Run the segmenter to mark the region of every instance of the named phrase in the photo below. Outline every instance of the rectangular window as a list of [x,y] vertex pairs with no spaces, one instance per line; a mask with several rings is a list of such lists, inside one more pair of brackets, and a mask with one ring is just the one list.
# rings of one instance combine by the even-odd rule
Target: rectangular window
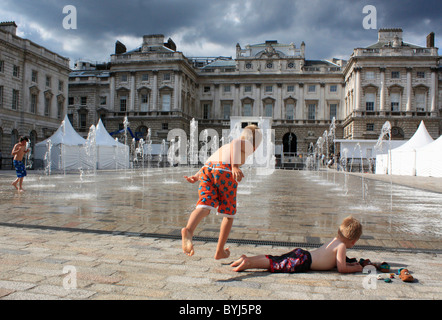
[[162,97],[162,111],[168,112],[170,111],[171,95],[169,94],[163,94]]
[[0,60],[0,73],[4,73],[4,61],[2,60]]
[[70,106],[74,105],[74,97],[69,97],[68,100],[69,107]]
[[163,80],[166,81],[170,81],[171,79],[170,73],[165,73],[163,76]]
[[127,96],[120,96],[120,112],[126,112],[127,108]]
[[62,101],[58,101],[57,106],[57,118],[60,119],[62,118],[63,104],[63,102]]
[[288,87],[287,85],[287,92],[294,92],[295,91],[295,87],[293,85],[289,85]]
[[265,107],[265,116],[268,117],[273,117],[273,104],[266,104]]
[[51,99],[47,97],[45,99],[45,103],[44,114],[45,116],[49,116],[50,112],[50,109]]
[[308,92],[312,92],[311,93],[316,91],[316,86],[314,85],[309,85],[308,88]]
[[31,107],[30,112],[34,114],[36,114],[37,108],[37,104],[38,98],[37,94],[31,94]]
[[46,76],[46,83],[45,81],[46,87],[51,87],[51,77],[50,76]]
[[203,91],[205,93],[211,92],[210,91],[210,86],[204,86]]
[[19,91],[14,89],[12,91],[12,107],[11,105],[12,110],[16,110],[18,109],[19,101]]
[[416,94],[416,111],[421,112],[425,112],[425,94],[423,93],[418,93],[420,94]]
[[162,130],[168,130],[168,123],[162,123]]
[[230,119],[231,105],[226,103],[226,104],[223,105],[223,118],[224,120],[228,120]]
[[366,123],[366,131],[374,131],[374,124],[372,123]]
[[83,106],[87,105],[87,97],[81,97],[81,105]]
[[37,83],[38,81],[38,72],[36,70],[32,70],[32,74],[31,79],[32,82]]
[[223,88],[224,92],[226,93],[230,93],[231,91],[231,86],[229,85],[225,85]]
[[425,72],[419,72],[418,70],[417,74],[417,78],[422,79],[426,78],[425,77]]
[[243,116],[252,116],[252,105],[249,103],[245,103],[243,106]]
[[79,116],[79,127],[82,129],[86,129],[87,123],[87,114],[85,113],[80,113]]
[[127,82],[127,78],[128,80],[127,75],[128,74],[122,74],[120,79],[122,83],[123,82]]
[[3,107],[3,95],[4,87],[2,86],[0,86],[0,107]]
[[142,94],[141,97],[141,102],[140,111],[145,112],[149,111],[148,110],[148,95],[146,94]]
[[337,85],[330,85],[330,92],[337,92]]
[[265,86],[265,91],[266,93],[270,93],[273,92],[273,86]]
[[286,119],[289,120],[293,120],[294,118],[294,104],[287,104],[286,107]]
[[244,92],[247,93],[251,93],[252,91],[252,87],[250,86],[245,86],[244,88]]
[[149,81],[149,75],[147,73],[143,73],[145,74],[142,74],[142,81]]
[[19,78],[20,76],[20,67],[16,65],[14,65],[13,68],[13,76]]
[[366,71],[365,74],[365,79],[367,80],[371,80],[375,79],[375,75],[374,71]]
[[336,121],[337,115],[337,104],[330,104],[330,120],[333,120],[334,117]]
[[209,119],[210,113],[210,105],[208,104],[203,104],[203,119]]
[[315,120],[315,116],[316,106],[315,104],[309,104],[308,107],[308,120]]
[[400,79],[400,72],[398,71],[392,71],[391,74],[391,78],[394,79]]
[[106,105],[107,103],[107,97],[105,96],[100,96],[100,105]]
[[367,93],[366,96],[366,111],[374,111],[375,101],[375,93]]
[[391,96],[391,111],[399,111],[400,109],[400,94],[398,93],[392,93]]

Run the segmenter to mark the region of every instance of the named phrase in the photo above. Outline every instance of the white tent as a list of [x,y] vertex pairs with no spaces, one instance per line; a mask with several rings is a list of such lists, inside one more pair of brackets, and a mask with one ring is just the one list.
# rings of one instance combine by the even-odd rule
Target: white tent
[[129,168],[129,147],[126,145],[116,141],[107,131],[104,125],[100,119],[95,129],[95,135],[96,157],[97,169],[124,169]]
[[408,142],[397,148],[391,150],[391,163],[390,174],[399,175],[409,175],[413,176],[416,175],[416,149],[420,148],[434,141],[433,139],[429,134],[427,130],[423,121],[421,121],[420,125],[415,133]]
[[50,157],[50,170],[77,170],[83,168],[85,163],[85,156],[83,152],[83,146],[86,140],[79,135],[72,126],[67,116],[66,115],[60,126],[54,134],[47,139],[35,145],[34,159],[38,160],[42,160],[45,166],[49,165],[47,157]]
[[423,176],[442,177],[442,135],[438,139],[430,143],[423,147],[416,149],[416,176]]

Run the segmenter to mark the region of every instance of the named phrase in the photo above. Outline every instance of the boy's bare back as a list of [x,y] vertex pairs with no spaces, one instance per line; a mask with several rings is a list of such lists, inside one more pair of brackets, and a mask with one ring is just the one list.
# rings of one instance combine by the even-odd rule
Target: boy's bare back
[[339,273],[347,273],[358,272],[362,271],[362,266],[357,263],[346,263],[346,256],[347,248],[351,248],[355,243],[346,243],[337,237],[328,243],[323,245],[319,248],[311,251],[310,252],[312,259],[311,270],[322,271],[330,270],[337,267]]
[[328,270],[332,269],[337,266],[337,254],[338,250],[346,250],[345,244],[337,238],[335,238],[328,243],[321,246],[320,248],[310,251],[312,258],[312,262],[311,269],[319,271]]
[[252,154],[254,150],[252,145],[249,141],[245,140],[235,139],[230,143],[222,146],[210,156],[207,162],[222,162],[235,165],[243,165],[248,156]]

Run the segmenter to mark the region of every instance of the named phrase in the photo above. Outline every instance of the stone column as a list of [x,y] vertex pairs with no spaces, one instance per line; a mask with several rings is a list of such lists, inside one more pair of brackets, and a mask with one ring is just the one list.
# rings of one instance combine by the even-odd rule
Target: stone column
[[256,94],[255,105],[252,112],[252,116],[262,116],[262,110],[261,91],[261,84],[256,84]]
[[240,116],[241,105],[240,98],[240,85],[239,83],[235,83],[234,90],[234,100],[232,108],[232,116]]
[[358,112],[364,111],[362,109],[362,106],[360,102],[361,86],[361,72],[362,68],[360,67],[356,67],[355,69],[354,67],[355,75],[355,89],[354,106],[354,110]]
[[131,72],[130,82],[131,80],[130,87],[130,98],[129,111],[132,112],[135,110],[135,96],[136,92],[135,83],[135,72]]
[[110,95],[109,100],[110,106],[109,104],[110,110],[116,111],[115,106],[115,89],[116,91],[115,84],[115,74],[111,73],[110,76]]
[[320,120],[324,120],[324,121],[328,120],[327,114],[327,110],[325,100],[325,83],[320,83],[320,93],[319,104],[318,108],[319,108],[318,112],[318,116],[322,116],[323,119],[317,119]]
[[153,77],[152,90],[152,110],[158,110],[158,71],[153,71],[154,79]]
[[412,89],[412,85],[411,76],[412,68],[410,67],[408,68],[406,68],[407,83],[406,84],[406,108],[407,116],[411,116],[412,106],[411,99]]
[[278,83],[277,86],[277,96],[274,114],[273,117],[275,120],[279,115],[279,119],[283,119],[283,109],[282,90],[282,83]]
[[303,120],[304,118],[305,101],[304,100],[304,85],[303,83],[299,83],[298,85],[299,99],[297,102],[295,115],[297,120]]
[[220,84],[215,84],[214,87],[215,87],[214,92],[213,105],[213,109],[212,118],[216,119],[220,119],[221,118],[221,114],[220,109],[221,111],[220,100]]
[[183,108],[183,107],[181,104],[181,80],[180,73],[179,71],[175,71],[174,78],[174,95],[173,110],[179,110],[184,111]]
[[437,73],[438,69],[436,68],[431,68],[431,83],[430,92],[431,106],[431,110],[432,116],[437,116],[438,111],[437,106],[437,96],[438,92],[437,87],[438,78],[437,77]]
[[385,112],[386,111],[385,100],[385,68],[380,68],[380,87],[381,85],[380,92],[380,110],[381,112]]

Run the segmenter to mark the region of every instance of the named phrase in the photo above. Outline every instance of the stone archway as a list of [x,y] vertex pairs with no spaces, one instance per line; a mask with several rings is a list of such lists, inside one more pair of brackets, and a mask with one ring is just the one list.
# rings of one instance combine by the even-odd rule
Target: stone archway
[[297,151],[297,136],[292,132],[287,132],[283,137],[283,152],[286,153],[296,153]]

